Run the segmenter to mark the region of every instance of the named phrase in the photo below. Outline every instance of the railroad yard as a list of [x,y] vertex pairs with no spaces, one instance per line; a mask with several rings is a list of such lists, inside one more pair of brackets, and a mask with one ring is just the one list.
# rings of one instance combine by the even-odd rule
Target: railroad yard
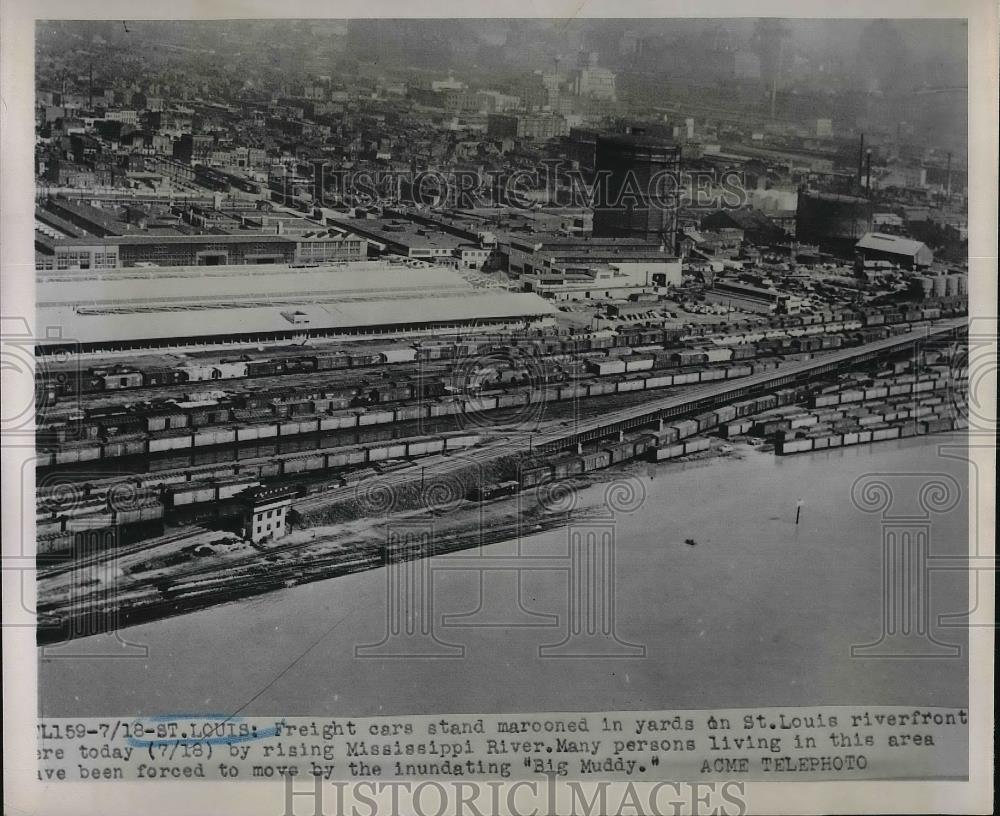
[[[634,327],[613,332],[496,331],[439,336],[203,350],[119,353],[94,366],[85,356],[43,358],[38,381],[37,536],[39,557],[39,612],[52,626],[39,630],[43,639],[74,637],[74,621],[104,627],[168,615],[231,598],[385,563],[384,524],[390,519],[432,516],[438,529],[432,551],[465,548],[566,522],[551,496],[640,461],[655,467],[752,448],[782,456],[963,428],[963,318],[938,309],[902,311],[868,309],[668,328]],[[289,496],[288,532],[279,539],[249,542],[238,532],[244,496],[260,489],[282,490]]]

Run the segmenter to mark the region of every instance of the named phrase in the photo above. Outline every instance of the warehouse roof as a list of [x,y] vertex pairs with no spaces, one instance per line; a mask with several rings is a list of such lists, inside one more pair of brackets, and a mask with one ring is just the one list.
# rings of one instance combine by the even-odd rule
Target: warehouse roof
[[472,286],[452,269],[431,266],[418,268],[381,261],[360,261],[346,264],[299,268],[276,264],[257,265],[193,266],[129,268],[101,271],[37,272],[36,306],[115,306],[139,308],[146,306],[161,307],[167,304],[199,306],[228,303],[236,304],[289,302],[301,298],[316,300],[422,297],[435,292],[440,294],[472,292]]
[[392,300],[386,299],[298,305],[293,308],[278,305],[162,311],[81,313],[71,307],[48,307],[38,309],[39,324],[60,326],[61,337],[39,340],[40,345],[63,344],[67,338],[84,345],[127,342],[168,341],[174,338],[225,337],[280,334],[387,327],[402,327],[433,323],[450,323],[550,315],[556,312],[555,307],[534,294],[495,292],[488,294],[429,296]]
[[913,257],[926,248],[924,243],[916,240],[875,232],[869,232],[856,243],[856,249],[869,249],[901,255],[909,257]]
[[41,324],[62,327],[61,337],[43,343],[64,344],[64,337],[85,345],[191,338],[303,333],[400,326],[547,315],[555,308],[534,294],[513,294],[500,290],[484,295],[453,269],[376,261],[308,268],[272,265],[160,267],[81,272],[38,272],[36,292],[37,316]]

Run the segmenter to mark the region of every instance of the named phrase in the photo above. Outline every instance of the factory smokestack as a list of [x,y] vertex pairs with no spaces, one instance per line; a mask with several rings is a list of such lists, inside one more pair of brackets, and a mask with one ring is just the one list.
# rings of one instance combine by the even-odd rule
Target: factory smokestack
[[865,152],[864,151],[864,134],[862,133],[860,137],[857,170],[857,180],[858,188],[862,188],[863,170],[863,164]]

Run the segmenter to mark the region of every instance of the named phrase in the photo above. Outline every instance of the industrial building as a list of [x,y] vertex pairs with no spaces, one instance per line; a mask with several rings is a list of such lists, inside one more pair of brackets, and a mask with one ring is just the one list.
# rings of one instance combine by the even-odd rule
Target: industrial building
[[501,251],[506,250],[509,271],[515,274],[523,274],[551,267],[572,265],[576,266],[618,263],[669,263],[676,259],[671,247],[662,243],[658,239],[651,241],[638,238],[602,238],[595,236],[581,236],[577,237],[553,233],[544,234],[531,233],[522,238],[509,235],[498,236]]
[[[450,264],[456,261],[466,268],[481,266],[489,255],[489,251],[471,244],[469,240],[439,228],[431,223],[418,223],[405,217],[338,219],[327,217],[328,223],[361,236],[379,251],[408,258]],[[477,248],[481,252],[471,252]]]
[[607,185],[595,203],[593,233],[595,237],[628,237],[660,241],[673,253],[675,244],[679,187],[680,148],[664,140],[654,139],[637,132],[631,134],[597,137],[595,167],[600,184]]
[[912,270],[930,267],[933,262],[933,252],[922,242],[898,236],[875,232],[868,232],[855,245],[856,256],[862,263],[874,261],[886,261],[903,268]]
[[36,270],[98,270],[149,265],[166,266],[319,263],[361,261],[367,256],[367,241],[359,236],[320,229],[314,233],[292,236],[263,234],[259,232],[248,232],[241,234],[195,234],[189,235],[131,234],[105,238],[56,236],[35,231]]
[[266,342],[302,342],[318,337],[458,331],[471,326],[523,327],[528,324],[547,325],[557,310],[535,294],[477,290],[454,269],[380,261],[303,269],[284,265],[207,267],[157,267],[78,274],[38,273],[36,288],[38,325],[60,327],[60,334],[37,341],[40,354],[58,350],[91,351],[194,346],[208,344],[256,344]]
[[147,209],[133,204],[98,207],[54,196],[35,210],[35,266],[39,271],[102,270],[145,265],[174,266],[247,264],[308,264],[366,260],[368,243],[363,237],[291,214],[265,214],[256,209],[230,210],[190,203]]
[[728,306],[739,311],[764,314],[795,314],[800,312],[803,304],[800,298],[774,289],[761,287],[735,281],[716,279],[712,288],[705,291],[706,302]]
[[667,292],[668,288],[679,286],[682,281],[682,265],[677,258],[654,263],[620,263],[598,264],[583,267],[563,266],[536,269],[521,276],[524,290],[555,300],[579,300],[602,299],[623,300],[643,294],[654,295]]

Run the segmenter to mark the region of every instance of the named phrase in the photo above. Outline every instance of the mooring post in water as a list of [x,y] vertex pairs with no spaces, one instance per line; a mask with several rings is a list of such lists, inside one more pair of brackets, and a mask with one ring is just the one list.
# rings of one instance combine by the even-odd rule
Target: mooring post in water
[[804,501],[800,499],[797,503],[795,522],[796,525],[798,525],[800,520],[801,510]]

